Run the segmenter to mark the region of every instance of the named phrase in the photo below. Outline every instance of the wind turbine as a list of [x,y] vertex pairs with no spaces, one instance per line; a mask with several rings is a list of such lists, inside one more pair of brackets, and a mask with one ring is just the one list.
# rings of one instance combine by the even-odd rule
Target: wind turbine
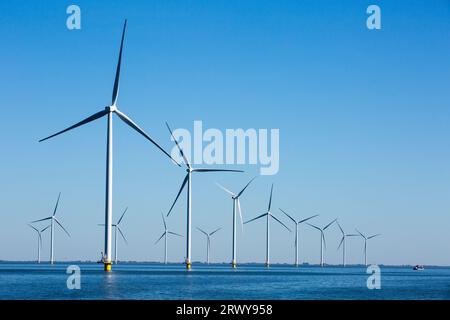
[[47,229],[51,226],[49,225],[41,230],[38,229],[30,224],[27,225],[37,232],[38,236],[38,248],[37,263],[40,263],[41,259],[41,252],[42,242],[42,238],[41,234]]
[[270,218],[272,218],[284,227],[290,232],[292,231],[282,222],[271,213],[271,207],[273,191],[273,185],[272,183],[271,189],[268,207],[268,210],[264,213],[248,221],[244,222],[244,224],[246,224],[266,216],[266,267],[269,267],[270,263],[270,253],[269,249],[270,233]]
[[337,221],[337,219],[334,219],[334,220],[325,226],[326,227],[320,228],[318,227],[309,223],[306,223],[310,226],[320,231],[321,233],[321,238],[320,255],[321,253],[320,262],[320,266],[323,267],[324,263],[324,247],[326,250],[326,244],[325,240],[324,231],[333,224],[333,223]]
[[167,238],[168,234],[174,235],[176,236],[183,237],[183,236],[179,234],[168,230],[168,228],[164,217],[162,214],[163,223],[164,227],[164,231],[160,238],[155,242],[155,246],[164,236],[165,245],[164,243],[164,253],[165,251],[164,258],[164,264],[167,264],[168,248],[168,240]]
[[38,141],[41,142],[93,121],[103,117],[103,116],[107,116],[107,141],[106,164],[106,183],[105,206],[105,227],[104,248],[105,256],[103,257],[104,269],[106,271],[110,271],[112,262],[111,257],[112,223],[112,178],[113,152],[112,148],[113,140],[113,114],[115,114],[124,122],[148,140],[175,162],[165,150],[159,145],[125,114],[120,111],[117,107],[117,102],[119,90],[119,82],[122,56],[122,52],[127,20],[125,20],[123,29],[115,78],[113,89],[111,105],[81,121],[65,129]]
[[[118,255],[117,250],[118,252],[117,239],[117,232],[118,230],[125,243],[128,244],[128,242],[119,226],[124,216],[128,209],[128,207],[127,207],[122,214],[122,215],[116,224],[112,224],[112,226],[114,229],[114,248],[115,252],[114,259],[114,263],[117,264],[118,262]],[[99,224],[99,226],[104,226],[104,224]]]
[[367,241],[371,239],[381,235],[382,234],[377,234],[367,237],[363,234],[357,229],[356,230],[359,234],[364,240],[364,248],[365,262],[365,266],[367,266],[367,250],[368,252],[367,245]]
[[343,261],[342,263],[345,268],[346,264],[346,238],[348,237],[359,236],[356,234],[346,234],[341,226],[337,220],[336,222],[342,234],[342,238],[338,247],[338,251],[341,246],[342,246],[343,250]]
[[222,229],[220,228],[219,228],[214,231],[210,233],[208,233],[205,231],[197,227],[197,229],[205,235],[207,239],[207,263],[209,266],[210,260],[210,237],[214,234],[220,230]]
[[314,215],[305,219],[297,221],[291,216],[286,212],[280,208],[278,209],[285,214],[295,225],[295,266],[297,267],[299,264],[298,259],[299,235],[298,231],[299,229],[299,225],[313,218],[318,216],[319,215]]
[[50,263],[53,264],[54,262],[54,250],[53,246],[54,242],[54,222],[55,222],[63,229],[66,234],[70,237],[70,235],[68,232],[62,225],[56,217],[56,214],[60,199],[61,193],[59,193],[55,207],[52,216],[45,218],[33,221],[30,223],[34,223],[42,221],[51,220],[50,228],[51,232],[51,236],[50,257]]
[[238,211],[240,217],[241,227],[243,227],[243,222],[241,209],[240,202],[240,197],[247,188],[256,177],[252,179],[251,179],[240,192],[236,194],[231,191],[228,189],[217,183],[216,184],[222,189],[226,192],[230,194],[233,201],[233,221],[232,244],[232,261],[231,263],[233,268],[236,268],[236,222],[237,218],[236,215],[236,211]]
[[187,220],[186,243],[186,258],[185,263],[188,270],[191,269],[191,225],[192,221],[191,202],[191,191],[192,173],[197,172],[197,173],[212,172],[244,172],[241,170],[217,169],[193,168],[191,165],[175,137],[167,122],[166,121],[166,125],[182,157],[187,168],[186,169],[187,173],[184,179],[177,195],[172,205],[167,214],[169,216],[181,193],[187,184]]

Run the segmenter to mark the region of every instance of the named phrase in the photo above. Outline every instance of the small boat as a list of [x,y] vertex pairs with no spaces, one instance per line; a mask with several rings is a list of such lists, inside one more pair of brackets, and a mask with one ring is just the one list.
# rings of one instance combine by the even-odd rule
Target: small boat
[[424,266],[422,265],[417,265],[413,267],[413,270],[418,271],[423,271],[424,270]]

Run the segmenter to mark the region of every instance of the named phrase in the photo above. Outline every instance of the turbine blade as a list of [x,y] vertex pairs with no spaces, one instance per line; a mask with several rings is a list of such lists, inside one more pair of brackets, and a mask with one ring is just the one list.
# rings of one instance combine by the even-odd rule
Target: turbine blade
[[159,237],[158,240],[153,244],[155,245],[166,235],[166,231],[161,235],[160,239]]
[[39,220],[32,221],[29,223],[34,223],[43,221],[52,219],[52,217],[46,217],[48,218],[39,219]]
[[169,216],[178,199],[186,184],[189,178],[189,174],[187,174],[184,179],[180,189],[173,203],[166,216]]
[[371,239],[381,235],[382,234],[376,234],[374,235],[370,236],[366,239]]
[[296,220],[289,215],[288,213],[283,210],[284,209],[279,208],[279,210],[283,213],[291,220],[296,224]]
[[117,223],[118,226],[121,222],[124,216],[128,209],[128,207],[126,207],[122,215]]
[[120,48],[119,53],[118,61],[117,65],[115,78],[112,96],[112,105],[116,104],[119,88],[119,83],[121,66],[122,54],[124,39],[126,28],[127,21],[125,18],[122,35]]
[[199,169],[194,169],[191,171],[198,172],[243,172],[245,171],[239,170],[222,169],[214,169],[198,168]]
[[38,232],[39,235],[40,233],[40,231],[36,228],[30,224],[26,224],[33,229],[37,232]]
[[291,232],[291,229],[287,227],[284,223],[277,218],[271,214],[270,216],[275,220],[281,224],[283,226],[290,232]]
[[320,215],[317,214],[312,216],[311,216],[305,219],[299,221],[298,224],[304,223],[305,222],[318,216]]
[[342,234],[343,234],[344,237],[345,235],[345,233],[338,221],[337,220],[337,224],[339,228],[340,229]]
[[359,234],[359,235],[365,239],[367,238],[357,229],[355,229]]
[[209,234],[209,236],[211,236],[223,228],[219,228]]
[[54,209],[52,217],[53,216],[57,215],[56,214],[56,212],[58,207],[61,194],[61,191],[58,196],[56,204]]
[[272,200],[273,190],[273,183],[272,183],[269,202],[268,208],[268,212],[270,212]]
[[324,247],[325,251],[326,249],[327,245],[326,247],[326,242],[323,230],[321,233],[321,235],[324,243]]
[[126,115],[120,111],[115,109],[115,113],[119,116],[119,118],[144,137],[148,140],[167,156],[175,163],[179,166],[182,166],[172,158],[168,152],[167,152],[157,143],[147,134],[135,123]]
[[167,227],[165,219],[163,214],[161,213],[162,218],[165,230],[167,230]]
[[265,214],[262,214],[252,219],[245,222],[243,223],[246,224],[261,218],[269,214],[267,213],[263,213]]
[[178,143],[178,142],[174,136],[172,131],[170,127],[166,121],[166,126],[168,129],[170,133],[172,138],[176,145],[184,161],[186,166],[189,168],[190,168],[190,164],[182,149]]
[[215,184],[220,188],[231,195],[231,196],[235,197],[236,195],[231,191],[220,184],[216,182]]
[[197,226],[197,230],[201,232],[207,236],[208,237],[209,236],[208,233],[198,227]]
[[42,233],[46,230],[52,226],[50,225],[46,226],[48,227],[43,228],[40,232]]
[[345,236],[343,236],[337,249],[338,250],[339,250],[343,243],[345,238]]
[[39,142],[42,142],[49,139],[61,134],[78,127],[93,121],[104,116],[104,115],[108,114],[108,111],[107,110],[103,110],[99,112],[98,112],[91,116],[67,128],[54,134],[47,137],[43,139],[39,140]]
[[306,224],[322,232],[322,231],[323,230],[318,227],[307,222]]
[[170,234],[175,235],[181,237],[183,237],[183,235],[170,231],[167,232]]
[[56,221],[54,222],[58,222],[57,223],[64,231],[69,237],[71,237],[69,233],[62,225],[56,217],[52,218]]
[[128,246],[128,242],[123,233],[121,229],[119,228],[121,227],[116,226],[116,227],[123,239]]
[[241,226],[241,230],[243,233],[243,224],[244,224],[242,215],[240,203],[240,199],[238,198],[236,198],[237,209],[239,213]]
[[253,181],[254,180],[256,179],[256,176],[250,180],[242,190],[238,193],[237,197],[240,197],[247,188]]
[[336,219],[335,219],[332,221],[327,225],[322,229],[325,230],[329,227],[335,222],[338,220]]

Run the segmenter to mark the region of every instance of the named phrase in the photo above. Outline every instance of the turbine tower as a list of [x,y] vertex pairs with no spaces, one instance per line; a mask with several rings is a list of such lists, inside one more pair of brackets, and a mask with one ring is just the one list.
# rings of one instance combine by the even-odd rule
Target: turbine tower
[[152,143],[166,155],[176,163],[164,149],[159,145],[125,114],[120,111],[117,107],[117,102],[119,90],[119,83],[123,46],[127,20],[125,20],[123,29],[115,78],[113,89],[111,105],[108,106],[104,109],[73,125],[52,135],[38,141],[41,142],[98,119],[107,116],[107,141],[106,164],[106,181],[105,204],[105,225],[104,248],[105,255],[102,259],[104,264],[104,271],[111,271],[111,265],[112,261],[111,254],[112,226],[112,184],[113,172],[112,168],[113,164],[113,114],[115,114],[124,122]]
[[247,184],[240,192],[236,194],[231,191],[228,189],[217,183],[216,184],[222,189],[226,192],[230,194],[233,201],[233,219],[232,224],[233,228],[232,235],[232,259],[231,264],[233,268],[236,268],[236,262],[237,264],[236,255],[236,239],[237,233],[236,226],[237,222],[236,211],[238,211],[240,216],[241,228],[243,228],[243,222],[241,209],[240,202],[240,198],[243,193],[251,183],[256,177],[252,179],[247,183]]
[[205,235],[207,240],[207,251],[206,249],[207,255],[206,253],[207,259],[207,263],[209,266],[210,262],[210,240],[211,236],[217,232],[218,231],[222,229],[220,228],[219,228],[214,231],[210,233],[208,233],[205,231],[197,227],[197,229]]
[[299,235],[299,225],[313,218],[318,216],[319,215],[314,215],[305,219],[297,221],[290,215],[282,209],[280,207],[279,210],[285,214],[295,225],[295,266],[298,267],[299,263],[298,259],[299,255],[299,240],[300,242]]
[[40,263],[41,259],[41,252],[42,242],[42,238],[41,234],[47,229],[51,226],[49,225],[41,230],[40,230],[36,228],[30,224],[27,225],[37,232],[38,238],[38,248],[37,259],[37,263]]
[[167,264],[168,248],[168,240],[167,238],[168,234],[174,235],[176,236],[183,237],[183,236],[179,234],[168,230],[168,228],[163,214],[162,217],[164,227],[164,231],[160,238],[155,242],[155,246],[164,236],[165,245],[164,243],[164,264]]
[[267,268],[270,264],[270,250],[269,246],[270,238],[270,218],[272,218],[284,227],[290,232],[292,231],[282,222],[271,213],[271,207],[273,191],[273,185],[272,183],[271,189],[268,207],[268,210],[264,213],[248,221],[244,222],[244,224],[246,224],[261,218],[266,217],[266,261],[265,263]]
[[321,235],[320,255],[320,266],[323,267],[324,263],[324,249],[326,249],[326,244],[325,240],[324,231],[328,228],[335,222],[338,220],[336,219],[334,219],[334,220],[325,226],[326,227],[320,228],[318,227],[309,223],[306,223],[310,226],[320,231]]
[[364,262],[366,267],[367,265],[367,252],[368,250],[367,245],[367,241],[371,239],[381,235],[382,234],[377,234],[367,237],[359,231],[356,228],[356,230],[359,234],[364,240]]
[[336,222],[342,234],[342,236],[338,249],[342,246],[343,250],[342,264],[344,268],[346,265],[346,239],[347,237],[360,236],[356,234],[346,234],[341,226],[337,220]]
[[191,192],[192,188],[191,184],[192,180],[192,173],[197,172],[197,173],[214,172],[244,172],[241,170],[217,169],[193,168],[191,165],[175,137],[167,122],[166,121],[166,125],[182,157],[187,168],[186,169],[187,173],[184,179],[177,195],[172,205],[167,214],[169,216],[181,193],[187,184],[187,220],[186,243],[186,259],[185,261],[186,267],[189,271],[191,268],[191,227],[192,223],[191,200]]
[[[121,236],[127,245],[128,245],[128,242],[123,233],[123,232],[119,226],[124,216],[128,209],[128,207],[127,207],[122,214],[122,215],[116,224],[112,224],[112,226],[114,229],[114,252],[115,250],[114,259],[114,264],[118,264],[118,248],[117,241],[118,237],[117,236],[117,232],[119,232]],[[104,224],[99,224],[99,226],[104,226]]]
[[[70,235],[66,229],[65,229],[56,217],[56,214],[60,199],[61,193],[59,193],[55,207],[52,216],[37,220],[31,222],[31,223],[35,223],[48,220],[51,220],[50,228],[51,232],[51,236],[50,255],[50,263],[53,264],[54,262],[54,246],[53,248],[54,242],[54,222],[55,222],[63,229],[66,234],[70,237]],[[44,227],[43,231],[46,229]]]

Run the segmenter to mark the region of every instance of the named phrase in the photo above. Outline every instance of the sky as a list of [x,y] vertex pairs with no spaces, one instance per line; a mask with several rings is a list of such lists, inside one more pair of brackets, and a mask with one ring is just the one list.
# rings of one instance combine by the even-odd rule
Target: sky
[[[448,125],[450,118],[450,2],[446,0],[424,1],[260,1],[36,1],[0,2],[1,71],[0,76],[2,123],[0,127],[0,260],[31,260],[36,258],[36,236],[26,223],[51,215],[58,193],[63,192],[57,216],[71,234],[70,239],[58,228],[55,237],[55,260],[98,260],[103,247],[103,230],[97,224],[104,222],[104,202],[106,119],[102,119],[40,144],[38,140],[105,108],[110,102],[123,21],[128,18],[118,107],[141,126],[168,151],[174,147],[164,123],[192,131],[196,120],[202,121],[204,129],[280,129],[280,169],[276,175],[258,177],[241,198],[244,221],[266,211],[271,184],[274,183],[273,214],[294,228],[278,208],[284,209],[298,219],[319,214],[312,222],[321,227],[337,217],[346,231],[383,235],[370,241],[368,263],[450,265],[450,149]],[[114,179],[113,216],[116,221],[125,207],[129,208],[122,225],[129,244],[119,241],[119,259],[158,262],[163,258],[163,244],[153,245],[163,231],[161,215],[167,213],[186,173],[174,165],[160,151],[116,118],[114,122]],[[223,227],[212,239],[211,261],[231,262],[232,199],[214,184],[218,182],[237,192],[259,171],[259,165],[233,165],[219,167],[246,170],[238,174],[220,173],[197,175],[193,181],[193,226],[211,230]],[[238,232],[238,262],[265,262],[265,221],[257,220]],[[271,226],[271,262],[292,263],[294,258],[294,235],[273,222]],[[319,263],[320,238],[316,229],[301,225],[301,261]],[[335,225],[326,232],[326,263],[340,263],[340,232]],[[184,193],[167,222],[173,232],[186,234],[186,202]],[[354,237],[348,241],[348,263],[363,263],[363,240]],[[373,3],[381,7],[381,30],[368,30],[366,8]],[[68,30],[66,8],[73,3],[81,8],[81,30]],[[185,254],[184,239],[169,238],[169,261],[183,261]],[[206,237],[193,230],[193,261],[205,260]],[[49,234],[45,232],[42,259],[49,259]]]

